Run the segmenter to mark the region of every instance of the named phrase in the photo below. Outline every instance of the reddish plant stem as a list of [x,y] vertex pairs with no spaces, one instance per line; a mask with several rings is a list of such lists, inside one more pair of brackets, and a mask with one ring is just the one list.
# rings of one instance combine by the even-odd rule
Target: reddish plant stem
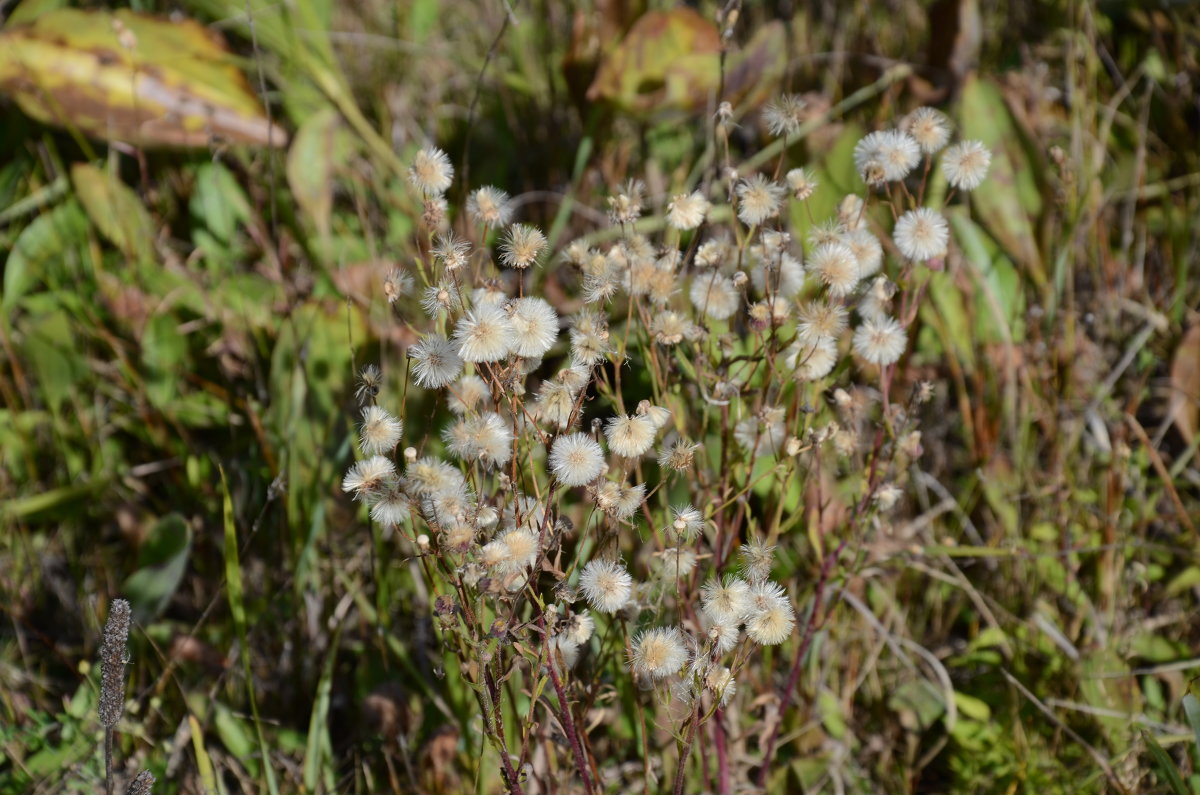
[[797,687],[803,660],[818,627],[824,621],[819,618],[823,604],[824,591],[836,560],[844,549],[848,539],[843,539],[834,551],[827,556],[823,563],[815,590],[813,606],[806,624],[804,634],[796,653],[782,697],[779,710],[779,718],[770,734],[759,773],[757,783],[760,788],[765,787],[770,765],[784,717],[791,703],[793,695]]
[[499,742],[499,753],[502,765],[502,771],[511,795],[524,795],[516,772],[512,767],[508,752],[504,734],[504,729],[500,703],[500,690],[489,669],[484,665],[485,687],[488,688],[492,703],[493,728]]
[[697,705],[692,714],[687,737],[681,753],[677,769],[673,791],[675,795],[682,795],[686,774],[686,766],[694,743],[699,716]]
[[725,731],[723,725],[724,709],[717,708],[713,722],[714,740],[717,755],[718,769],[717,791],[718,795],[730,795],[730,773],[728,763]]
[[578,773],[581,777],[587,795],[593,795],[593,790],[585,761],[582,747],[568,704],[565,692],[560,678],[556,670],[554,659],[548,655],[547,662],[550,675],[559,703],[559,717],[572,748]]

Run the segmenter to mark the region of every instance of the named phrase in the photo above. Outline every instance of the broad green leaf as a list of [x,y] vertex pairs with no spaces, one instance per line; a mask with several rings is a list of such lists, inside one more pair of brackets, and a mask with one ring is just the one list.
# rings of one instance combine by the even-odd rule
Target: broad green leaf
[[313,223],[321,239],[323,249],[328,249],[334,188],[333,180],[336,165],[344,160],[350,147],[349,135],[343,130],[339,115],[331,107],[316,114],[303,124],[297,132],[288,153],[286,172],[289,186],[296,201]]
[[123,141],[140,146],[210,146],[215,142],[284,145],[287,135],[264,116],[256,97],[218,38],[200,24],[191,20],[174,21],[123,10],[111,12],[64,8],[40,14],[25,24],[6,26],[0,33],[0,92],[10,94],[27,114],[42,122],[69,128],[99,139]]
[[87,238],[87,218],[78,202],[70,200],[53,208],[36,218],[20,232],[6,261],[4,271],[3,297],[0,301],[0,308],[7,311],[13,309],[25,294],[44,278],[45,272],[71,249],[84,244]]
[[58,411],[66,400],[74,395],[78,384],[86,377],[87,369],[74,329],[66,313],[60,309],[48,313],[28,318],[24,324],[25,338],[23,346],[24,360],[29,362],[36,376],[42,394],[53,411]]
[[1200,699],[1190,693],[1184,695],[1182,700],[1183,706],[1189,725],[1192,729],[1196,745],[1197,753],[1200,754]]
[[251,767],[252,772],[256,768],[255,761],[252,757],[255,749],[253,740],[247,732],[241,719],[234,715],[228,706],[220,702],[216,702],[213,715],[214,725],[223,745],[232,755]]
[[224,165],[218,162],[209,162],[198,166],[195,177],[196,181],[189,205],[190,214],[198,222],[204,225],[216,239],[226,244],[230,243],[240,226],[246,223],[252,216],[250,204],[237,180]]
[[153,255],[154,226],[148,212],[135,192],[115,177],[88,163],[78,163],[71,167],[72,180],[77,194],[89,217],[100,233],[130,258],[140,261],[149,261]]
[[139,622],[146,623],[159,615],[166,607],[179,585],[186,570],[192,546],[192,535],[190,526],[183,517],[177,514],[171,514],[159,519],[138,552],[138,569],[124,583],[122,593],[129,599]]
[[979,218],[1012,257],[1025,268],[1039,285],[1047,281],[1037,244],[1033,220],[1041,210],[1041,195],[1030,164],[1021,145],[1020,135],[998,87],[992,80],[971,77],[964,84],[959,111],[959,120],[963,139],[979,140],[991,149],[993,157],[987,180],[981,188],[971,193],[971,200]]
[[172,313],[155,315],[146,324],[141,340],[142,360],[146,373],[146,383],[147,395],[155,406],[166,409],[179,392],[180,374],[187,371],[187,340],[178,330],[179,321]]

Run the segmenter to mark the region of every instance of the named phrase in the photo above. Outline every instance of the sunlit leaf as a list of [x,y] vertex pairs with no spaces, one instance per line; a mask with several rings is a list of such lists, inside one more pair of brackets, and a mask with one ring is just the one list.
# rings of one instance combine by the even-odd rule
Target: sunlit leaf
[[95,138],[122,141],[142,146],[209,146],[217,142],[283,145],[286,133],[270,124],[240,70],[234,64],[220,39],[193,20],[172,21],[123,10],[113,12],[60,9],[38,15],[27,24],[9,26],[0,32],[0,92],[10,94],[27,114],[43,122],[74,129]]
[[154,230],[153,223],[148,212],[135,192],[115,177],[88,163],[78,163],[71,168],[72,180],[78,197],[90,218],[102,235],[129,257],[142,262],[152,258]]

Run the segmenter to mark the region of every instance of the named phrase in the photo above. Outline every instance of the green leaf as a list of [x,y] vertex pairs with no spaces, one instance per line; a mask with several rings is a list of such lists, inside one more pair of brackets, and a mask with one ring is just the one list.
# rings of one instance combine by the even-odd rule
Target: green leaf
[[87,221],[82,208],[76,201],[70,200],[37,217],[21,231],[14,242],[5,264],[4,275],[3,296],[0,300],[0,307],[7,312],[15,307],[20,298],[28,292],[44,275],[45,269],[53,264],[71,249],[86,243]]
[[177,514],[168,514],[156,523],[139,550],[138,561],[139,568],[127,579],[122,588],[122,593],[129,599],[139,622],[146,623],[161,614],[177,589],[187,567],[192,546],[192,534],[190,526],[183,517]]
[[1179,775],[1175,762],[1149,732],[1143,730],[1142,734],[1153,759],[1155,766],[1161,774],[1173,795],[1192,795]]
[[991,80],[972,77],[965,82],[961,99],[959,118],[963,138],[978,140],[990,148],[993,156],[987,179],[982,188],[971,193],[971,200],[981,220],[1014,259],[1027,269],[1037,284],[1046,284],[1046,277],[1038,248],[1032,219],[1041,211],[1041,195],[1031,166],[1021,145],[1020,135],[997,85]]
[[78,339],[66,312],[57,309],[28,319],[24,326],[26,336],[23,347],[24,359],[31,363],[43,395],[53,412],[57,412],[65,401],[75,394],[77,387],[87,374],[87,367],[82,357]]
[[334,166],[341,154],[338,144],[345,137],[339,136],[340,118],[333,108],[327,108],[313,115],[298,130],[288,153],[286,168],[288,183],[294,198],[314,225],[321,240],[323,249],[328,247],[333,199],[333,180]]
[[103,236],[130,258],[140,261],[150,261],[153,255],[154,226],[148,212],[135,192],[115,177],[88,163],[78,163],[71,167],[72,180],[77,194],[91,220]]
[[167,408],[179,392],[180,374],[189,370],[185,363],[188,351],[186,339],[178,330],[179,321],[171,314],[160,314],[153,317],[147,322],[141,341],[142,361],[146,371],[146,390],[152,404],[159,408]]
[[213,718],[216,731],[226,749],[236,758],[247,764],[253,763],[254,743],[245,728],[242,721],[224,704],[216,701]]
[[333,772],[330,766],[332,762],[332,746],[329,730],[328,721],[332,688],[332,680],[340,638],[341,628],[340,623],[335,631],[325,658],[313,703],[310,719],[303,765],[305,787],[310,791],[318,791],[318,777],[323,770],[325,787],[329,792],[335,789],[332,779]]
[[1195,695],[1188,693],[1182,699],[1184,709],[1186,717],[1194,735],[1198,753],[1200,753],[1200,700]]
[[189,204],[189,211],[193,219],[206,227],[216,239],[226,244],[232,240],[239,226],[246,223],[252,216],[250,204],[236,179],[225,166],[219,163],[206,163],[197,168],[195,185]]

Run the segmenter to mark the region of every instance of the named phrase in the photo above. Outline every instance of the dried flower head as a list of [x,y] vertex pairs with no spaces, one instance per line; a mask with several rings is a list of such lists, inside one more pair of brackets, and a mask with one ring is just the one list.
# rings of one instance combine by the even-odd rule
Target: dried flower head
[[518,298],[511,304],[510,321],[513,332],[513,341],[512,354],[527,358],[543,357],[554,345],[559,331],[559,320],[557,314],[545,300],[535,297]]
[[896,223],[893,233],[893,237],[897,247],[906,258],[915,261],[924,261],[944,255],[947,249],[949,234],[947,222],[941,214],[929,208],[921,207],[904,213]]
[[450,159],[445,152],[433,146],[427,146],[418,151],[408,172],[410,182],[427,196],[437,196],[443,194],[451,184],[454,172]]
[[384,456],[376,455],[369,458],[356,462],[345,475],[342,486],[344,492],[353,492],[356,499],[365,500],[382,490],[386,484],[395,479],[396,472],[394,463]]
[[796,168],[788,171],[786,175],[786,181],[794,199],[800,201],[805,201],[812,196],[819,184],[818,180],[808,169]]
[[507,226],[511,219],[512,213],[511,200],[507,193],[500,189],[492,186],[485,186],[472,191],[468,198],[467,209],[469,216],[478,223],[489,229],[495,229]]
[[878,366],[885,366],[895,363],[902,356],[907,344],[907,335],[903,327],[893,318],[886,317],[877,319],[867,319],[855,332],[853,340],[854,351],[863,359]]
[[639,632],[633,639],[630,654],[630,668],[637,675],[654,679],[662,679],[677,673],[688,662],[688,652],[683,640],[682,633],[676,628],[656,628]]
[[501,251],[501,261],[508,267],[524,270],[534,264],[547,245],[547,241],[544,234],[537,228],[531,225],[517,223],[512,225],[500,247]]
[[761,583],[766,580],[769,575],[774,562],[774,553],[775,547],[760,540],[754,540],[740,546],[740,553],[743,570],[748,581],[753,584]]
[[597,442],[585,434],[579,432],[558,437],[553,444],[549,458],[549,466],[551,471],[560,482],[567,486],[582,486],[596,479],[604,470],[605,466],[603,450]]
[[986,177],[991,161],[991,152],[984,144],[975,140],[967,140],[951,146],[941,157],[941,168],[949,184],[959,190],[970,191],[979,187]]
[[800,305],[798,311],[797,335],[800,340],[809,341],[820,339],[836,340],[847,327],[848,323],[846,308],[842,305],[819,300],[813,300]]
[[492,362],[505,359],[512,347],[513,339],[513,329],[508,313],[501,307],[489,304],[481,304],[466,312],[458,321],[455,328],[454,339],[458,346],[458,354],[464,361],[473,363]]
[[945,115],[935,109],[928,107],[919,107],[906,116],[901,123],[901,128],[915,140],[923,153],[930,156],[942,149],[949,140],[950,132],[950,124]]
[[359,371],[356,392],[356,398],[360,405],[374,400],[382,385],[382,373],[378,367],[373,364],[367,364]]
[[736,189],[738,201],[738,218],[748,226],[756,226],[777,215],[780,210],[784,189],[761,174],[757,174],[752,177],[739,183]]
[[830,295],[836,298],[844,297],[854,290],[861,278],[859,262],[853,250],[842,242],[820,244],[812,253],[808,262],[809,270],[818,276],[826,286]]
[[459,355],[454,344],[441,335],[430,334],[410,347],[408,353],[413,365],[413,375],[418,385],[430,389],[437,389],[452,383],[462,372],[464,365],[463,359]]
[[385,276],[383,284],[384,294],[389,304],[393,304],[403,296],[408,294],[414,285],[411,277],[401,269],[395,267]]
[[710,580],[701,588],[701,601],[702,609],[706,617],[715,624],[736,624],[740,622],[751,607],[750,596],[750,587],[745,581],[728,575],[724,580]]
[[403,426],[402,422],[380,407],[373,405],[365,408],[362,413],[362,422],[360,426],[360,448],[364,454],[371,455],[381,454],[395,448],[401,438]]
[[441,263],[448,272],[460,269],[468,263],[470,251],[470,243],[458,237],[451,232],[447,232],[438,236],[432,249],[431,253],[437,262]]
[[480,407],[489,402],[491,398],[491,389],[478,375],[462,375],[449,389],[448,406],[452,412],[461,415],[477,411]]
[[804,111],[807,105],[806,101],[798,95],[784,95],[766,105],[763,111],[763,117],[771,134],[775,136],[789,136],[797,134],[803,121]]
[[669,445],[661,451],[658,461],[661,468],[676,471],[682,471],[690,469],[693,465],[696,451],[700,448],[699,444],[689,442],[680,438]]
[[740,296],[732,280],[715,271],[697,275],[693,280],[689,294],[692,303],[702,314],[717,320],[723,320],[730,317],[736,312],[740,302]]
[[696,191],[689,194],[681,194],[674,196],[668,206],[666,221],[673,228],[680,230],[689,230],[697,228],[703,222],[711,205],[701,192]]
[[371,497],[371,503],[370,518],[384,527],[395,527],[407,521],[410,517],[410,504],[409,499],[403,489],[403,485],[399,480],[389,482],[381,491]]
[[593,560],[584,566],[579,579],[580,590],[592,609],[605,613],[614,613],[626,604],[632,592],[633,579],[620,563],[609,560]]
[[605,431],[609,449],[614,453],[625,458],[639,458],[653,445],[658,428],[651,419],[645,416],[636,416],[624,415],[611,418],[607,421]]
[[640,180],[630,179],[620,186],[615,195],[608,197],[609,211],[609,216],[613,223],[622,224],[632,224],[641,216],[644,198],[645,186]]

